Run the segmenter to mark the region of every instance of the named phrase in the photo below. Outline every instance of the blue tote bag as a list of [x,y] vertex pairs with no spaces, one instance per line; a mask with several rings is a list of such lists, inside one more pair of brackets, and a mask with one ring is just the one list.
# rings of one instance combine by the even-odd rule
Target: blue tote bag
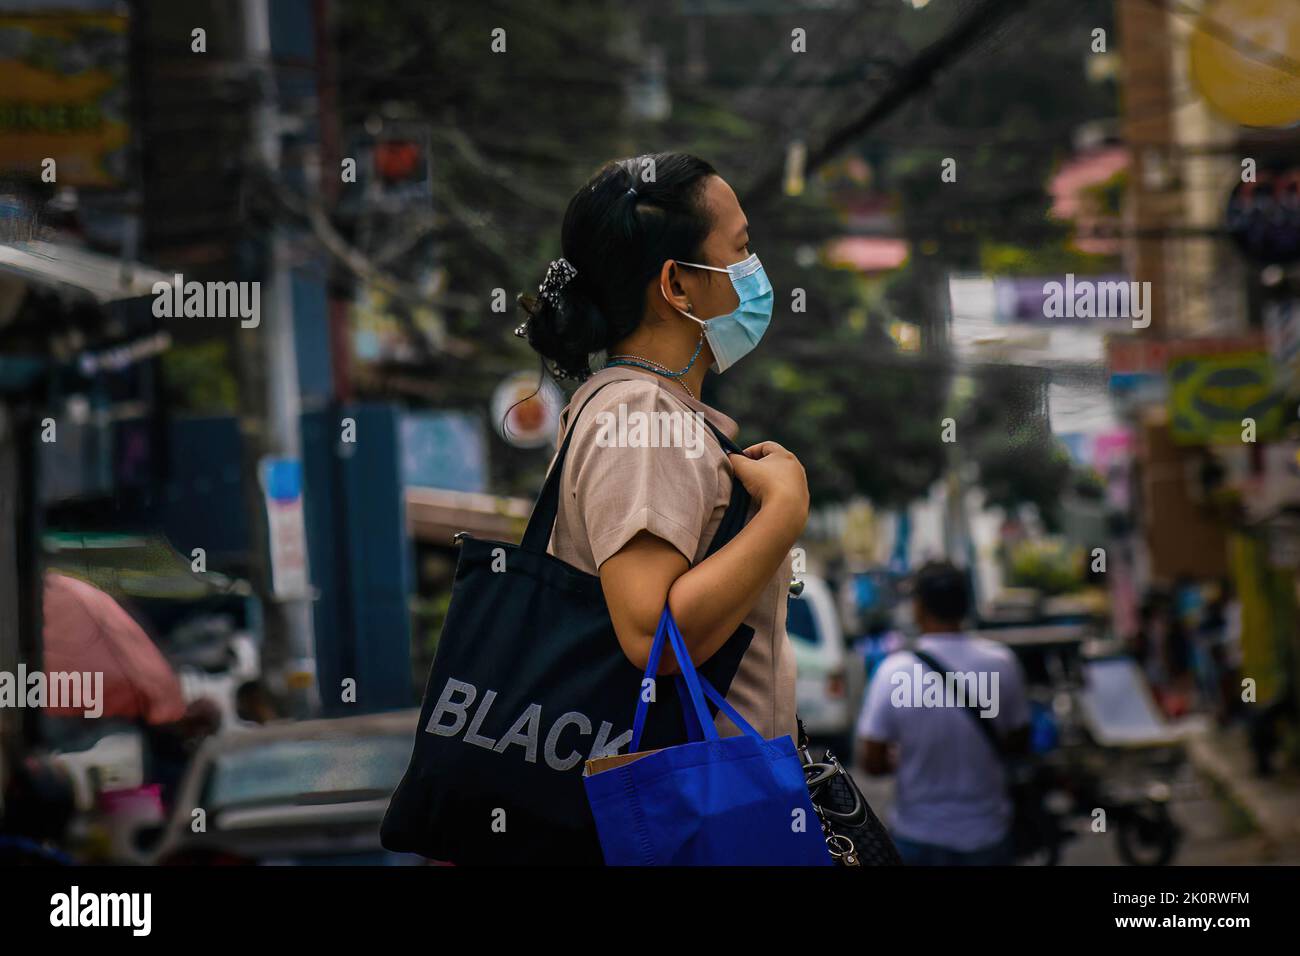
[[[657,865],[832,865],[793,740],[789,736],[766,741],[695,668],[671,613],[665,606],[647,665],[644,680],[653,681],[665,641],[669,642],[679,665],[678,690],[690,742],[631,757],[619,757],[589,762],[584,782],[606,864],[630,866]],[[720,737],[704,701],[707,697],[744,733],[734,737]],[[648,713],[648,695],[643,691],[636,706],[630,755],[637,754]]]

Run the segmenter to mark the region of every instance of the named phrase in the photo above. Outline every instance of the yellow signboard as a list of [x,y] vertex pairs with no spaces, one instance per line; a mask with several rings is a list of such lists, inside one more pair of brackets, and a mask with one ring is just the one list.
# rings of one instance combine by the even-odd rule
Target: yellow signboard
[[1239,124],[1253,127],[1280,128],[1300,122],[1300,5],[1294,0],[1210,0],[1203,6],[1189,41],[1191,78],[1199,92],[1217,112]]
[[127,107],[127,16],[99,13],[0,15],[0,174],[76,186],[114,186],[125,178],[129,131]]
[[1181,443],[1235,443],[1268,439],[1276,435],[1282,424],[1281,396],[1275,386],[1268,357],[1264,351],[1242,352],[1186,357],[1172,361],[1168,367],[1170,427],[1173,437]]

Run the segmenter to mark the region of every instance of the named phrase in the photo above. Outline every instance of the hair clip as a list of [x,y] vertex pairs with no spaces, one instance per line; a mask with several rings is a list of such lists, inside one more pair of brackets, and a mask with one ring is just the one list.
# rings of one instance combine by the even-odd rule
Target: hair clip
[[577,269],[566,259],[562,257],[550,262],[544,278],[539,285],[539,293],[543,299],[555,305],[559,291],[577,275]]

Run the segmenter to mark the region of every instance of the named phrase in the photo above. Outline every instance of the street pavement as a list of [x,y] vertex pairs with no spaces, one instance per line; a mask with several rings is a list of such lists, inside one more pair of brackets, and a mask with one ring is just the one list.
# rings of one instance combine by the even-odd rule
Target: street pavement
[[[1183,831],[1183,839],[1173,865],[1223,865],[1300,864],[1300,843],[1280,844],[1255,825],[1249,812],[1231,799],[1223,785],[1189,761],[1180,767],[1169,780],[1171,813]],[[1124,865],[1117,852],[1115,832],[1093,833],[1086,818],[1070,821],[1078,839],[1067,842],[1062,853],[1061,865]],[[855,769],[855,776],[876,813],[886,822],[893,797],[893,778],[872,778]]]

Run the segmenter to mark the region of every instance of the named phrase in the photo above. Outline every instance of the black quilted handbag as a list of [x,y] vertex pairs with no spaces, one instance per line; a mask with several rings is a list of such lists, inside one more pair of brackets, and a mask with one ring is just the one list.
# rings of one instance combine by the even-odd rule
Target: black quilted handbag
[[850,774],[829,749],[821,761],[813,761],[808,748],[808,739],[802,725],[799,721],[799,751],[814,808],[818,815],[829,852],[837,864],[845,866],[900,866],[902,862],[895,845]]

